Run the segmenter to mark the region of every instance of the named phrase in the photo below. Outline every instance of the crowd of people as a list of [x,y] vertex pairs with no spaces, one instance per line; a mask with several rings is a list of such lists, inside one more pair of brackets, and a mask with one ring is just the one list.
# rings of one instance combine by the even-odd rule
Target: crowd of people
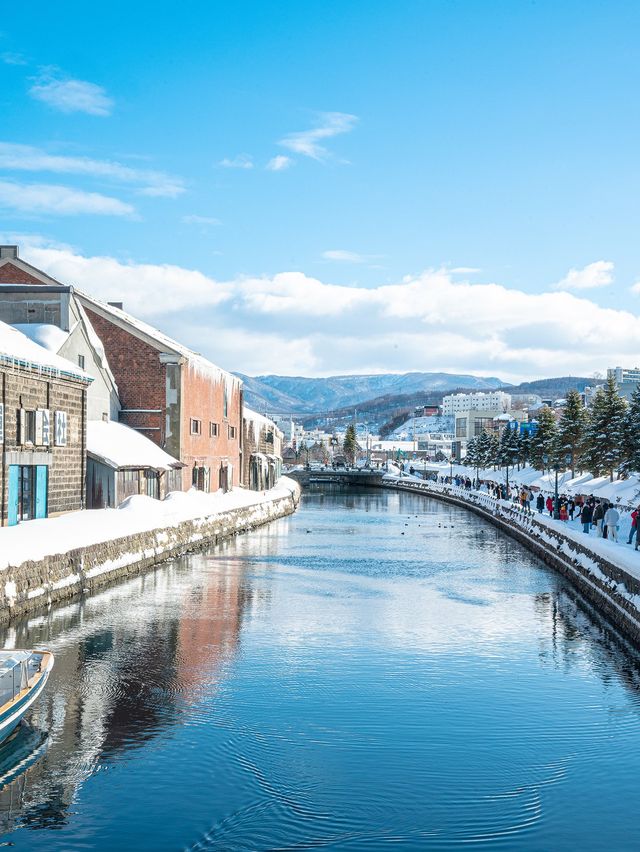
[[[590,496],[580,495],[574,496],[563,494],[558,496],[557,512],[554,495],[545,495],[540,489],[535,494],[533,489],[525,486],[509,487],[504,483],[477,480],[461,475],[454,476],[440,476],[436,479],[442,484],[450,484],[469,490],[486,490],[489,495],[497,499],[510,500],[519,505],[527,512],[542,514],[546,513],[564,522],[579,519],[584,533],[589,535],[594,528],[597,537],[618,542],[621,516],[619,508],[608,500]],[[640,545],[640,504],[631,514],[631,523],[627,544],[634,544],[637,551]]]

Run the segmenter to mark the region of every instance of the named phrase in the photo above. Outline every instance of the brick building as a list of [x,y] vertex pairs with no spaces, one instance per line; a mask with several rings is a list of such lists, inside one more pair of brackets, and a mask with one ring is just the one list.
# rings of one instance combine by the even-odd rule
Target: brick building
[[283,434],[272,420],[250,409],[245,406],[243,412],[243,450],[242,483],[245,487],[254,490],[261,490],[268,489],[274,486],[281,474]]
[[240,380],[151,326],[132,317],[119,307],[101,302],[75,290],[75,297],[85,311],[103,346],[118,387],[121,407],[120,421],[145,435],[185,465],[183,472],[183,488],[188,489],[192,484],[204,491],[226,490],[241,483],[242,459],[242,384]]
[[0,525],[12,525],[35,518],[42,518],[83,508],[85,498],[87,389],[91,381],[90,377],[72,363],[44,349],[10,326],[0,322],[0,442],[2,446],[2,463],[0,469]]

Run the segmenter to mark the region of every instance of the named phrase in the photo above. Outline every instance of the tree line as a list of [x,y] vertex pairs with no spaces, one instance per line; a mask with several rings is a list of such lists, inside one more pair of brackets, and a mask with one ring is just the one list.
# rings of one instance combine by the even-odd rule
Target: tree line
[[605,385],[597,389],[590,409],[585,407],[577,390],[568,391],[565,408],[558,420],[548,406],[541,407],[537,417],[537,430],[531,433],[506,426],[500,436],[485,431],[468,442],[466,460],[467,465],[478,468],[531,465],[540,471],[553,469],[589,472],[595,476],[609,475],[611,480],[616,476],[627,476],[631,471],[640,472],[640,384],[635,390],[629,403],[620,396],[615,379],[609,376]]

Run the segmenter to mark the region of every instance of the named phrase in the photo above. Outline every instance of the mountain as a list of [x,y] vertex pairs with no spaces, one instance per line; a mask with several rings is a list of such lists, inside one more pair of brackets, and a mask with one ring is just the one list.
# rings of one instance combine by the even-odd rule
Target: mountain
[[292,414],[307,414],[318,413],[346,406],[356,406],[360,403],[380,396],[414,394],[424,392],[459,390],[483,390],[501,387],[505,384],[495,377],[478,377],[462,374],[412,372],[403,374],[345,375],[320,378],[269,375],[252,377],[237,373],[244,383],[244,396],[248,405],[261,412]]

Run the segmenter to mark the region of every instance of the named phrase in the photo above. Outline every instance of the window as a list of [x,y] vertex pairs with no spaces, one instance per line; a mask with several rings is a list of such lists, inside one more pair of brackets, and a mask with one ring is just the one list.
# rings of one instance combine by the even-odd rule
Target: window
[[226,384],[223,390],[223,417],[226,419],[228,416],[228,394]]
[[78,366],[82,369],[84,370],[85,366],[85,356],[83,355],[78,355]]
[[192,418],[190,420],[190,430],[191,434],[196,435],[201,435],[201,420]]
[[480,417],[476,417],[474,420],[474,436],[476,437],[480,436],[483,432],[491,426],[492,422],[492,418]]
[[236,437],[236,427],[234,426],[229,425],[228,428],[228,435],[229,439],[235,439]]
[[219,436],[219,424],[214,422],[210,422],[209,427],[209,429],[210,437],[214,438]]
[[466,438],[467,422],[467,418],[456,418],[456,438]]

